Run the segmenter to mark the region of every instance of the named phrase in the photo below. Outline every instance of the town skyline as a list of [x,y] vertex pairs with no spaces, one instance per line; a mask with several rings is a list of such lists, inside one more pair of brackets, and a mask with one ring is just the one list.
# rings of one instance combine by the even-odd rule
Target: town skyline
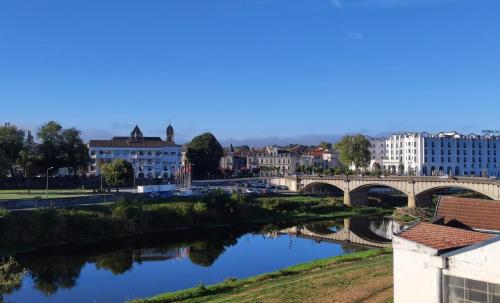
[[[382,137],[388,137],[393,134],[404,133],[423,133],[436,134],[442,132],[457,132],[464,135],[473,134],[482,135],[484,130],[492,131],[496,130],[483,127],[469,128],[471,127],[462,128],[462,130],[446,128],[432,131],[425,129],[399,130],[397,129],[390,131],[374,133],[362,128],[360,131],[320,133],[304,133],[291,136],[260,136],[256,135],[247,137],[220,137],[217,133],[210,129],[201,129],[197,132],[189,132],[189,135],[178,128],[171,118],[170,120],[176,131],[176,141],[180,144],[184,144],[189,143],[192,138],[204,132],[209,132],[215,135],[222,145],[227,146],[232,145],[236,146],[241,145],[248,145],[252,147],[262,147],[270,145],[282,146],[291,144],[318,145],[321,141],[330,142],[335,142],[342,138],[342,136],[352,134],[361,134],[375,138]],[[81,137],[86,142],[95,139],[108,139],[115,136],[128,136],[133,128],[137,125],[149,136],[165,137],[165,128],[168,124],[168,120],[163,127],[149,128],[143,128],[142,123],[128,123],[114,124],[110,129],[93,129],[89,130],[83,129],[76,125],[65,125],[68,127],[74,127],[82,132]],[[26,131],[31,131],[34,135],[42,124],[34,127],[3,120],[0,124],[10,123]],[[59,119],[54,121],[59,122]]]

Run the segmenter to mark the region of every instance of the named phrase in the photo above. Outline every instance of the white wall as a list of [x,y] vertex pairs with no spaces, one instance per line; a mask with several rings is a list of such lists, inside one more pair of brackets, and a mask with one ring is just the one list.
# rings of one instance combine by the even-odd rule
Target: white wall
[[481,244],[452,252],[442,256],[448,256],[449,270],[443,270],[443,274],[464,278],[492,283],[500,284],[500,237],[498,237]]
[[163,184],[161,185],[151,185],[141,186],[137,186],[137,192],[140,193],[160,192],[170,191],[174,191],[176,189],[175,184]]
[[440,288],[441,278],[442,258],[434,255],[438,252],[428,247],[406,240],[394,235],[393,240],[394,266],[394,303],[419,303],[423,302],[430,303],[440,303]]

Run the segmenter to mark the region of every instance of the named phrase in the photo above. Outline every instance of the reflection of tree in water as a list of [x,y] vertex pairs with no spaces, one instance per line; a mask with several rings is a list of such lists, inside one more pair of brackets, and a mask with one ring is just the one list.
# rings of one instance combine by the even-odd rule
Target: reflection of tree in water
[[119,250],[112,252],[97,256],[94,261],[97,269],[106,269],[111,271],[115,275],[119,275],[124,273],[129,270],[133,268],[133,256],[134,250]]
[[[132,269],[134,262],[143,262],[149,260],[166,260],[177,256],[177,252],[189,247],[189,258],[195,264],[203,266],[210,266],[224,252],[226,248],[237,243],[237,239],[247,231],[232,229],[222,229],[220,230],[207,230],[187,232],[154,234],[138,237],[85,246],[70,246],[43,250],[17,256],[16,259],[20,266],[27,269],[37,289],[42,293],[49,296],[55,293],[61,288],[71,288],[75,286],[83,266],[87,263],[94,263],[97,269],[103,269],[111,271],[114,275],[120,275]],[[16,287],[21,287],[22,274],[19,281]],[[2,293],[7,293],[2,287]],[[17,288],[12,288],[11,292]]]
[[3,295],[12,293],[15,290],[20,288],[22,280],[23,274],[24,276],[25,271],[20,264],[16,262],[12,257],[8,259],[4,259],[0,260],[0,302],[3,302]]
[[82,266],[85,264],[85,257],[81,256],[69,256],[62,258],[59,256],[46,256],[39,258],[31,258],[20,261],[28,269],[37,289],[47,296],[55,293],[60,288],[71,288],[76,285],[76,281],[80,274]]
[[217,233],[209,235],[207,240],[197,242],[190,246],[189,258],[192,263],[206,267],[210,267],[227,248],[236,244],[237,242],[238,236],[230,233],[226,233],[226,235]]

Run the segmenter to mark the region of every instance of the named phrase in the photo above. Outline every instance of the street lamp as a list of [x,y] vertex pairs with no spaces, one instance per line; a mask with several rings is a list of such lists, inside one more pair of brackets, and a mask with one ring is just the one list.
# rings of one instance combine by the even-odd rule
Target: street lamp
[[47,167],[46,176],[46,199],[48,199],[48,194],[49,178],[49,171],[53,169],[55,167],[49,167],[48,169]]

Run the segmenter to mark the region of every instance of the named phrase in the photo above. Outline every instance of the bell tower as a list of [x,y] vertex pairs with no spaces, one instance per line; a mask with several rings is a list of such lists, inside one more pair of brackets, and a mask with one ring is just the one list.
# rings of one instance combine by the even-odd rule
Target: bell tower
[[170,123],[169,124],[166,130],[166,141],[169,142],[174,143],[174,130]]

